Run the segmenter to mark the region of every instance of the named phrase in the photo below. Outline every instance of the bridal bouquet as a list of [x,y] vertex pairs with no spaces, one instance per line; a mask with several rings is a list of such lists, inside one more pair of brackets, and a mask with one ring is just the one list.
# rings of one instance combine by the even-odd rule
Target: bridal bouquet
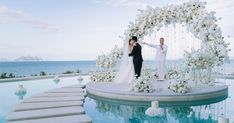
[[170,83],[169,87],[167,88],[170,90],[176,93],[188,93],[188,92],[190,89],[190,87],[189,87],[187,82],[183,80],[177,80],[176,82]]
[[150,78],[149,76],[143,76],[141,77],[140,77],[136,79],[135,79],[133,87],[133,91],[138,92],[143,92],[148,93],[152,92],[152,85],[150,81],[149,82]]

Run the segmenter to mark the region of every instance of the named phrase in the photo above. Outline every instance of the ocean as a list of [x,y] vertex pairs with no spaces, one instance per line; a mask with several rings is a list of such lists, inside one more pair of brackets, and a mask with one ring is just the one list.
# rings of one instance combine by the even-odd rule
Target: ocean
[[29,76],[33,74],[40,74],[41,70],[42,71],[46,73],[55,74],[62,73],[68,70],[77,72],[75,71],[79,70],[83,73],[88,73],[88,71],[94,70],[96,69],[96,65],[95,61],[36,61],[30,62],[26,61],[28,62],[0,62],[0,74],[3,73],[12,73],[17,76]]
[[[29,76],[33,74],[40,74],[41,70],[42,71],[46,73],[55,74],[62,73],[68,70],[72,71],[76,71],[79,70],[83,73],[88,73],[89,71],[93,71],[97,70],[96,64],[95,61],[37,61],[35,62],[0,62],[0,74],[3,73],[12,73],[17,76]],[[223,68],[223,70],[218,72],[232,74],[230,73],[234,73],[234,60],[230,60],[230,63],[226,63],[222,68]],[[167,62],[167,66],[178,67],[179,67],[179,65],[180,61],[176,60],[168,60]],[[156,65],[154,61],[144,61],[143,65],[149,68],[156,68]]]

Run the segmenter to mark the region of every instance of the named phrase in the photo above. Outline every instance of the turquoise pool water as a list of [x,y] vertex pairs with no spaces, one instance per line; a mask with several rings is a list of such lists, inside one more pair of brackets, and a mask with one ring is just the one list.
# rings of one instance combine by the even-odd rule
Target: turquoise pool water
[[[234,123],[234,80],[225,80],[227,85],[229,85],[229,96],[227,99],[217,103],[201,105],[193,106],[185,106],[181,105],[172,107],[166,106],[162,107],[160,106],[163,110],[163,115],[160,117],[149,117],[145,115],[145,110],[149,107],[149,103],[142,104],[134,103],[127,103],[104,101],[101,99],[96,98],[92,99],[94,97],[86,97],[84,105],[86,112],[92,119],[94,123],[217,123],[218,117],[222,115],[230,118],[230,123]],[[65,86],[71,85],[78,84],[77,77],[70,77],[68,78],[61,78],[60,82],[56,84],[52,79],[38,80],[26,81],[22,81],[6,83],[0,83],[0,123],[5,123],[5,116],[9,113],[11,109],[14,104],[20,103],[21,100],[14,93],[19,84],[23,84],[27,90],[27,94],[23,98],[31,97],[29,96],[54,88],[59,88]],[[84,84],[90,81],[88,76],[84,76]]]
[[[55,83],[53,80],[53,79],[32,80],[28,81],[21,81],[4,83],[0,83],[0,123],[5,123],[5,117],[10,111],[13,105],[21,102],[21,100],[14,94],[16,89],[17,89],[18,85],[22,84],[27,91],[26,96],[25,94],[24,98],[30,97],[32,95],[39,93],[41,93],[47,90],[55,88],[60,88],[60,87],[78,84],[80,83],[77,81],[77,77],[69,77],[67,78],[61,78],[61,79],[59,83]],[[83,82],[84,84],[88,82],[89,81],[89,77],[87,76],[83,76],[84,80]]]
[[145,112],[150,105],[150,103],[125,102],[109,100],[101,98],[95,97],[90,97],[86,98],[85,108],[88,115],[91,116],[94,123],[217,123],[219,116],[222,116],[230,118],[230,123],[234,123],[234,80],[220,80],[218,81],[226,81],[226,84],[229,85],[229,96],[225,100],[221,101],[215,103],[199,102],[200,104],[191,105],[179,104],[175,104],[178,106],[172,106],[159,103],[160,107],[163,111],[163,115],[159,117],[150,117],[145,115]]

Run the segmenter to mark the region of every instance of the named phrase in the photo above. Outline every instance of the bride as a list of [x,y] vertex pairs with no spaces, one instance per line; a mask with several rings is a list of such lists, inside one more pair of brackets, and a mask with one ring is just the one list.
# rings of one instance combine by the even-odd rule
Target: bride
[[115,83],[117,83],[122,84],[120,83],[132,84],[134,77],[134,71],[133,58],[132,56],[128,56],[128,54],[132,52],[133,46],[130,41],[131,41],[131,38],[128,42],[128,45],[124,45],[124,52],[120,66],[118,71],[117,72],[117,73],[113,81]]

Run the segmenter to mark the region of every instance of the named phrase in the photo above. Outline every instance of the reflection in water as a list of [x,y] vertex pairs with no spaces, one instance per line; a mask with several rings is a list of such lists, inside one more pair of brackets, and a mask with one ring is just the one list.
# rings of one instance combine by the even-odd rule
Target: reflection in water
[[15,92],[15,95],[19,97],[19,100],[22,100],[24,96],[25,96],[27,92],[25,88],[24,89],[23,85],[18,85],[18,87]]
[[83,79],[83,78],[80,74],[77,79],[79,82],[80,83],[82,83]]
[[163,110],[163,114],[162,116],[150,117],[146,115],[145,116],[145,112],[149,106],[135,105],[131,105],[129,102],[129,105],[120,104],[97,100],[94,100],[96,104],[96,109],[101,115],[110,114],[123,120],[124,123],[217,123],[218,118],[221,116],[225,116],[225,101],[220,102],[206,105],[192,106],[181,106],[165,107],[161,107]]
[[58,76],[55,76],[53,80],[55,83],[56,84],[57,84],[61,81],[60,80]]
[[145,110],[149,107],[141,107],[125,105],[112,104],[103,102],[101,101],[96,101],[96,108],[99,112],[104,113],[111,113],[117,117],[122,117],[124,121],[124,123],[140,123],[144,122],[147,123],[147,122],[151,123],[153,121],[157,121],[159,123],[164,123],[166,121],[165,112],[162,116],[158,117],[150,117],[145,115]]

